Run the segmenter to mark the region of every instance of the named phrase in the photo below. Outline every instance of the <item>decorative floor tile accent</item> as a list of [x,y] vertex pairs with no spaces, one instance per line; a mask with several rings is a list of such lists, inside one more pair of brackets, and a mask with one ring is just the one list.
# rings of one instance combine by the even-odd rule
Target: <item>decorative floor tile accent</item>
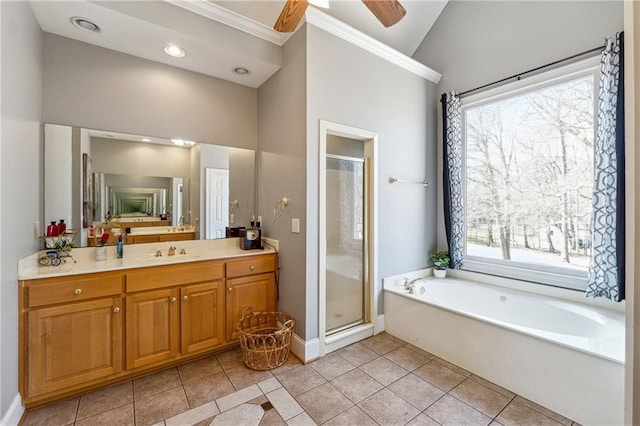
[[259,405],[249,404],[243,404],[216,416],[211,423],[211,426],[224,426],[235,425],[258,426],[264,414],[264,410]]
[[211,401],[211,402],[201,405],[195,408],[165,420],[165,426],[174,426],[193,425],[205,420],[211,418],[220,413],[219,409],[215,401]]
[[274,377],[268,379],[258,383],[258,385],[261,391],[266,394],[267,393],[279,388],[282,387],[282,386],[278,380]]
[[247,402],[264,394],[257,385],[252,385],[245,388],[230,394],[217,399],[216,402],[220,411],[224,412],[239,405]]
[[297,401],[284,388],[280,388],[271,392],[266,395],[269,400],[282,418],[286,421],[299,414],[304,411]]

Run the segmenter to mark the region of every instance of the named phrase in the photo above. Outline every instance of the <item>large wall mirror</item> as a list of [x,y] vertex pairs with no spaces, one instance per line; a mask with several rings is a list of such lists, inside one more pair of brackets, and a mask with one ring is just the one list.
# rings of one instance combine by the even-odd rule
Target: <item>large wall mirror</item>
[[44,219],[46,223],[64,219],[70,228],[80,230],[74,242],[80,246],[88,246],[88,228],[107,224],[136,229],[143,226],[188,227],[194,231],[196,239],[225,238],[227,227],[248,226],[255,209],[255,154],[253,150],[196,143],[192,142],[50,124],[45,124],[45,170]]

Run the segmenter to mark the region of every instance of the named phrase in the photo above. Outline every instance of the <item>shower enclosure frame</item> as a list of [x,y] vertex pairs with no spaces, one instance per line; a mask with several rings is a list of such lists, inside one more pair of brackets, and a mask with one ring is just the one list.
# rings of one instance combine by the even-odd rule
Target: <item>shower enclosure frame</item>
[[[318,250],[319,281],[318,286],[318,320],[319,354],[321,356],[378,333],[383,329],[382,321],[378,317],[378,298],[380,291],[378,283],[377,253],[378,189],[377,177],[378,173],[377,155],[378,151],[378,136],[377,132],[344,125],[323,120],[320,120],[319,155],[319,178],[318,223],[319,227]],[[364,323],[327,336],[326,327],[326,309],[327,305],[326,296],[327,287],[326,278],[326,237],[327,233],[326,224],[326,183],[327,135],[332,135],[364,141],[365,165],[365,235],[365,264],[367,279],[364,290],[365,313]]]

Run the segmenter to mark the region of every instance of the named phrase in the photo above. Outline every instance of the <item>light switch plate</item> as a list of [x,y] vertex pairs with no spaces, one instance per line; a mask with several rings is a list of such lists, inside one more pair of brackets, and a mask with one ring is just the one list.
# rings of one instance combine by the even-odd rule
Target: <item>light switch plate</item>
[[291,229],[292,233],[300,233],[300,219],[298,218],[292,218],[291,227]]

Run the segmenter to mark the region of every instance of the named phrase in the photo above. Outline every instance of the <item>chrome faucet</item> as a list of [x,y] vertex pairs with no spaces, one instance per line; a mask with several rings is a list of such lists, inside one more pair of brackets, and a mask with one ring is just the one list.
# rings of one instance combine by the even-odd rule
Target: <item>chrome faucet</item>
[[180,216],[178,224],[180,226],[184,226],[184,216]]
[[159,249],[158,249],[155,254],[155,257],[162,257],[162,251]]
[[184,248],[183,248],[180,250],[180,254],[183,255],[187,254],[186,253],[186,249]]
[[168,256],[174,256],[175,254],[176,248],[175,246],[171,246],[168,251]]

